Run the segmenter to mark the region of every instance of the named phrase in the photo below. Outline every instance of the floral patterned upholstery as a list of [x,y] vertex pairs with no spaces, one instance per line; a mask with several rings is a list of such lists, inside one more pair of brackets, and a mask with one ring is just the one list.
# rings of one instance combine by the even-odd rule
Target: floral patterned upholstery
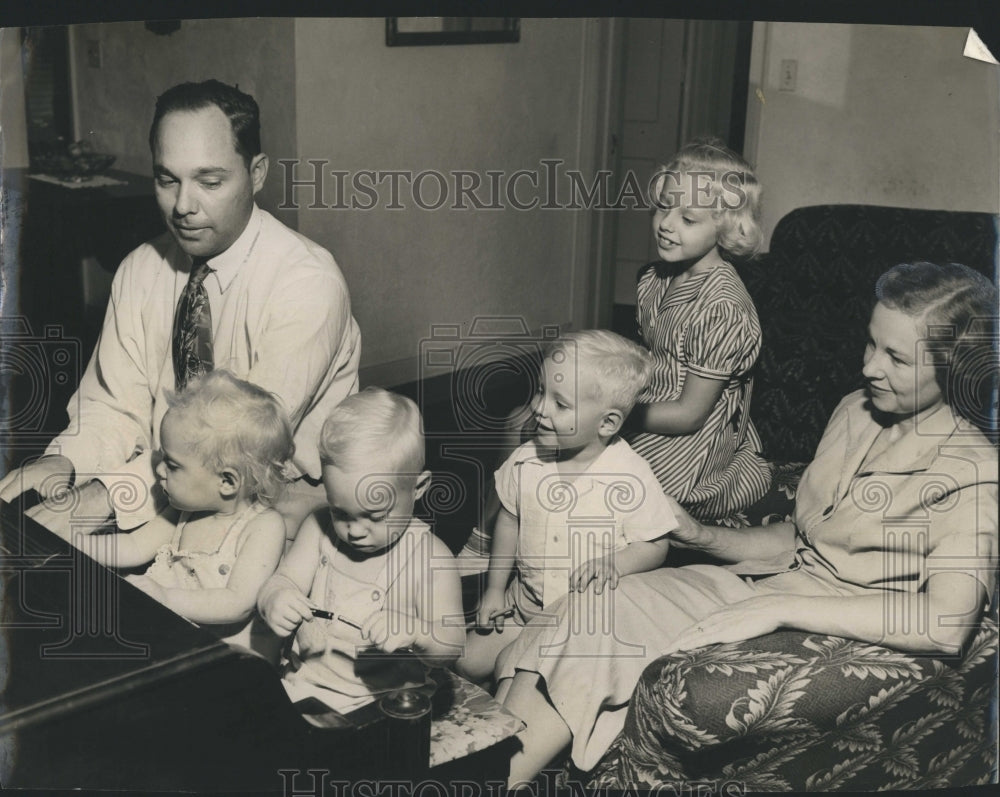
[[625,729],[591,775],[589,787],[640,788],[705,781],[740,783],[749,791],[815,791],[938,788],[989,783],[996,761],[996,742],[990,722],[997,651],[997,624],[993,617],[985,622],[961,662],[911,656],[880,647],[833,637],[783,631],[745,642],[718,645],[662,658],[646,669],[633,697]]
[[[748,791],[820,791],[937,788],[994,783],[997,745],[995,719],[998,631],[995,607],[959,661],[920,657],[837,637],[792,631],[660,657],[646,669],[634,693],[623,732],[588,777],[590,788],[683,788],[694,783],[736,784]],[[769,494],[747,513],[747,523],[765,523],[790,517],[802,463],[784,466]],[[580,775],[567,770],[563,778],[574,782]]]
[[[663,657],[648,666],[632,699],[625,729],[589,777],[589,786],[622,789],[660,786],[675,790],[695,782],[738,783],[756,791],[944,788],[996,781],[995,712],[998,632],[994,607],[960,661],[919,657],[840,638],[792,631]],[[773,233],[770,252],[739,270],[758,308],[764,339],[757,367],[751,413],[768,458],[775,464],[775,482],[768,495],[732,522],[750,526],[791,517],[797,483],[838,400],[858,386],[875,279],[895,263],[919,260],[961,262],[993,277],[997,219],[989,214],[843,205],[800,208],[784,216]]]

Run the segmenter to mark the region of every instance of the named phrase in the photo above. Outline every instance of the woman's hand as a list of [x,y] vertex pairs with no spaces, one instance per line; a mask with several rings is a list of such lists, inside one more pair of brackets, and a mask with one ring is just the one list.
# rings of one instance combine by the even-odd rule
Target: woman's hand
[[671,543],[681,548],[688,548],[698,550],[708,550],[716,538],[712,528],[704,526],[696,520],[688,513],[681,506],[671,495],[665,495],[680,526],[669,532],[668,537]]
[[795,601],[795,596],[781,595],[760,595],[726,606],[703,618],[680,633],[662,652],[664,654],[693,649],[719,643],[743,641],[770,633],[784,626],[788,601]]
[[667,539],[678,547],[701,551],[724,563],[762,562],[787,557],[787,567],[794,559],[796,531],[794,524],[788,521],[772,523],[766,526],[732,528],[704,525],[693,518],[668,494],[667,499],[676,517],[679,527],[667,533]]

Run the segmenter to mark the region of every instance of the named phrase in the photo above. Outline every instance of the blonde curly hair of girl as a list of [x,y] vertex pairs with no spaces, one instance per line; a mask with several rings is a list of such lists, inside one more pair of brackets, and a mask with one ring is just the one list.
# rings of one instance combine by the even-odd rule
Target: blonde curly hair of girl
[[285,411],[275,396],[252,383],[237,378],[226,370],[214,370],[192,381],[184,391],[166,396],[170,411],[181,415],[193,450],[207,468],[218,471],[230,466],[239,472],[252,498],[268,506],[273,506],[287,483],[286,467],[294,452],[293,432]]

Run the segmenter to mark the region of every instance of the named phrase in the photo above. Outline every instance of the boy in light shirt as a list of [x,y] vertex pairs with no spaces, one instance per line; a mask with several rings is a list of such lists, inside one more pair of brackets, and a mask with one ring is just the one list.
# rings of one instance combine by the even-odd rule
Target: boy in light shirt
[[[663,563],[668,549],[667,533],[677,527],[675,516],[650,467],[618,434],[650,374],[650,353],[618,335],[601,329],[563,335],[547,352],[541,370],[539,390],[531,406],[538,422],[535,438],[519,447],[497,471],[495,479],[501,507],[495,528],[486,588],[477,611],[478,628],[469,632],[465,653],[455,666],[462,675],[475,681],[489,678],[499,652],[516,638],[527,621],[544,617],[546,608],[569,591],[615,589],[621,576],[653,569]],[[506,616],[514,622],[505,626]]]

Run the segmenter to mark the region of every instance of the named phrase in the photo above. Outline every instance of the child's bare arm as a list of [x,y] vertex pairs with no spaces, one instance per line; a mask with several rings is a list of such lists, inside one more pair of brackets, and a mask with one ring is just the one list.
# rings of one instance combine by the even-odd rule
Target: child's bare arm
[[669,549],[669,540],[666,536],[655,540],[635,542],[628,545],[623,549],[614,552],[614,560],[619,576],[623,576],[652,570],[663,564]]
[[319,563],[320,552],[320,543],[324,533],[315,517],[309,515],[303,522],[295,539],[281,561],[275,574],[288,580],[302,592],[308,595]]
[[504,622],[503,617],[496,614],[504,609],[504,595],[514,563],[519,531],[517,517],[501,505],[494,528],[490,562],[485,590],[482,596],[477,612],[477,622],[482,627],[487,627],[491,624],[502,630]]
[[285,637],[291,634],[303,620],[309,621],[312,617],[311,610],[313,604],[308,597],[319,561],[320,553],[320,543],[323,533],[315,517],[309,516],[304,521],[290,548],[281,560],[276,572],[262,586],[257,596],[257,604],[261,615],[270,628],[280,636]]
[[662,564],[669,548],[669,541],[665,536],[656,540],[634,542],[621,549],[611,551],[604,556],[596,557],[581,564],[570,576],[570,591],[583,592],[592,580],[596,594],[600,594],[606,585],[611,589],[615,589],[620,578],[626,575],[648,571],[654,569]]
[[249,617],[254,609],[258,592],[277,566],[283,549],[285,536],[283,518],[272,509],[257,516],[246,529],[246,539],[231,572],[226,587],[210,589],[164,589],[162,602],[177,613],[193,621],[201,623],[227,623],[240,621]]
[[685,375],[684,384],[680,397],[675,400],[636,405],[629,416],[627,424],[629,429],[664,435],[680,435],[693,433],[702,428],[719,399],[726,385],[726,380],[709,378],[689,372]]
[[444,543],[435,537],[433,549],[434,565],[425,575],[425,583],[430,582],[421,592],[430,598],[426,605],[418,605],[421,616],[431,620],[431,633],[428,639],[417,641],[415,648],[419,656],[426,662],[431,658],[439,664],[454,662],[463,652],[466,633],[463,610],[460,578],[450,551]]
[[111,567],[126,568],[135,567],[151,562],[161,546],[169,542],[176,528],[177,516],[176,510],[168,508],[144,525],[129,533],[118,533],[107,535],[86,535],[69,533],[62,536],[96,561]]

